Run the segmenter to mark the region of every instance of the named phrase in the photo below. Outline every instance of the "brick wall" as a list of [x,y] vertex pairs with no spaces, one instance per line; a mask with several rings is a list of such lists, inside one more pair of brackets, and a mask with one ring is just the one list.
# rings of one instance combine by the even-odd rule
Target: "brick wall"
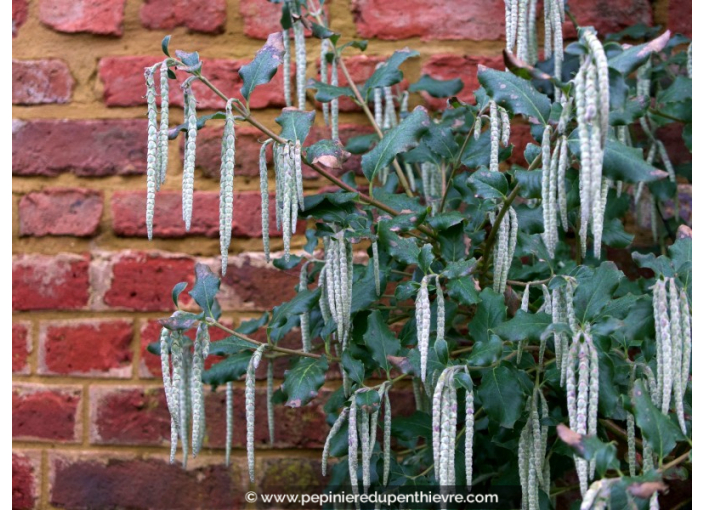
[[[209,127],[200,135],[192,233],[186,235],[180,218],[180,144],[172,142],[168,182],[157,198],[153,242],[147,242],[144,222],[146,129],[143,67],[160,59],[160,40],[172,32],[174,47],[201,51],[205,73],[227,93],[239,90],[238,68],[249,60],[269,33],[277,30],[279,6],[260,0],[13,0],[13,326],[12,330],[13,408],[13,508],[241,508],[246,487],[242,427],[236,426],[234,465],[229,471],[223,465],[224,415],[222,391],[208,395],[208,434],[204,452],[184,471],[167,463],[169,421],[160,384],[160,364],[145,348],[158,337],[157,319],[171,311],[170,289],[177,281],[192,281],[194,261],[203,260],[217,267],[219,132]],[[460,76],[466,85],[460,97],[471,100],[478,63],[499,67],[503,33],[503,0],[333,0],[329,7],[333,26],[345,35],[374,39],[369,54],[347,59],[355,80],[367,78],[380,58],[405,45],[418,49],[422,56],[407,66],[409,79],[428,73],[439,78]],[[227,318],[235,324],[290,297],[298,275],[267,268],[261,253],[256,132],[244,126],[239,132],[232,256],[221,299]],[[262,484],[276,484],[291,477],[319,481],[319,452],[327,430],[320,400],[302,410],[277,407],[277,443],[268,446],[263,427],[258,427],[258,475]],[[680,0],[570,0],[578,21],[611,32],[637,22],[662,24],[691,35],[691,2]],[[256,91],[251,102],[257,113],[270,127],[283,101],[279,77]],[[342,139],[369,130],[351,103],[342,103]],[[198,90],[201,110],[222,106],[212,94]],[[237,423],[244,423],[242,386],[235,393]],[[325,183],[306,173],[306,188],[311,192]],[[272,231],[274,249],[282,245],[278,232]],[[356,169],[360,160],[352,158],[344,170]],[[180,120],[180,109],[173,108],[173,121]],[[434,108],[439,101],[424,98]],[[321,127],[312,136],[324,137]],[[324,393],[337,386],[332,380]],[[276,369],[280,379],[285,365]]]

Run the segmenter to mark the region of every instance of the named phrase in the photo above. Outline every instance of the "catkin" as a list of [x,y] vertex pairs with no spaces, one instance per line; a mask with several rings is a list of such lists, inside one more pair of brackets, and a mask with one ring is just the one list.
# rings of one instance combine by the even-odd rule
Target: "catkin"
[[373,269],[374,273],[375,289],[377,297],[381,296],[381,287],[380,274],[379,259],[378,242],[375,240],[372,244]]
[[359,495],[358,480],[358,445],[357,422],[357,414],[356,395],[352,396],[348,420],[348,469],[350,477],[351,488],[354,495]]
[[269,225],[269,203],[268,180],[268,171],[266,159],[266,148],[274,141],[268,138],[262,145],[260,149],[259,156],[260,185],[261,201],[262,238],[264,251],[267,263],[270,261],[270,248]]
[[[335,98],[330,101],[331,119],[331,139],[338,141],[339,139],[339,98]],[[330,84],[333,86],[338,86],[337,57],[332,60],[331,67]]]
[[191,381],[191,357],[187,356],[184,350],[182,357],[181,369],[182,375],[180,379],[179,389],[180,411],[179,415],[180,421],[180,430],[182,446],[182,466],[186,468],[189,450],[188,435],[188,419],[191,415],[190,389]]
[[692,349],[692,340],[691,317],[690,309],[687,295],[685,291],[681,290],[679,294],[680,314],[682,326],[683,342],[682,365],[681,376],[682,381],[681,388],[683,394],[685,393],[689,382],[690,372],[690,361]]
[[417,294],[415,306],[416,312],[416,322],[418,342],[418,347],[420,355],[420,368],[421,372],[420,377],[424,383],[426,378],[430,325],[430,306],[428,292],[428,284],[429,276],[425,275],[422,280],[420,289]]
[[203,347],[206,341],[206,337],[209,338],[208,328],[206,324],[201,322],[198,327],[196,334],[196,339],[194,345],[191,376],[191,402],[193,410],[192,425],[192,449],[194,458],[199,452],[202,445],[202,440],[205,432],[204,427],[205,412],[202,381],[202,374],[204,366]]
[[[374,114],[374,121],[378,127],[382,127],[383,119],[383,89],[379,87],[373,90]],[[378,64],[376,69],[380,68]]]
[[667,294],[664,281],[658,280],[655,286],[654,297],[654,304],[657,308],[657,313],[656,332],[659,328],[660,346],[657,353],[662,355],[662,362],[658,364],[658,387],[660,391],[660,397],[661,411],[664,415],[669,413],[673,384],[673,357],[671,328],[668,311]]
[[[323,39],[321,42],[320,69],[320,82],[324,84],[328,84],[328,65],[326,57],[327,54],[330,50],[330,43],[329,39]],[[326,102],[321,103],[322,107],[324,122],[326,125],[330,125],[330,104]]]
[[144,73],[146,82],[147,92],[148,118],[147,166],[147,189],[146,212],[146,221],[148,237],[151,241],[152,237],[155,198],[159,168],[157,168],[157,153],[159,137],[157,122],[156,90],[154,80],[154,67],[146,68]]
[[259,365],[263,353],[267,345],[262,343],[254,352],[247,368],[245,384],[245,399],[246,421],[246,440],[248,467],[250,481],[254,483],[254,436],[255,414],[255,372]]
[[227,101],[226,110],[226,120],[223,134],[222,145],[222,152],[223,156],[220,170],[221,174],[220,187],[220,242],[222,273],[223,277],[226,273],[228,260],[228,254],[232,231],[234,170],[235,162],[235,127],[234,116],[232,112],[232,99]]
[[305,110],[306,104],[306,89],[305,85],[306,79],[306,69],[307,65],[305,33],[303,24],[300,20],[293,24],[293,29],[295,46],[296,78],[297,106],[299,110]]
[[383,129],[390,129],[396,126],[398,122],[395,109],[393,92],[391,87],[389,86],[383,88],[385,104],[384,110]]
[[692,76],[692,43],[689,44],[687,51],[687,75],[691,80]]
[[349,412],[349,408],[344,408],[340,413],[338,417],[331,428],[325,442],[323,451],[322,456],[321,466],[322,470],[322,475],[327,477],[327,463],[332,439],[339,431],[343,426]]
[[[306,311],[300,315],[300,323],[302,346],[302,350],[307,353],[311,351],[311,337],[309,321],[310,323],[310,313]],[[308,275],[307,270],[309,262],[307,262],[302,265],[300,272],[298,291],[300,292],[308,289]]]
[[501,134],[500,117],[499,117],[497,104],[492,100],[490,103],[490,139],[491,143],[490,162],[489,170],[493,172],[499,172],[499,144],[501,140]]
[[439,342],[444,341],[445,331],[445,308],[443,290],[441,286],[440,280],[440,276],[436,276],[436,297],[437,313],[437,317],[436,346]]
[[193,203],[193,195],[196,152],[197,126],[197,121],[196,100],[192,90],[191,84],[193,77],[191,77],[182,84],[182,88],[184,92],[184,114],[186,119],[187,129],[187,136],[185,144],[184,158],[183,181],[182,187],[183,217],[185,224],[186,231],[190,231]]
[[186,421],[181,419],[181,415],[187,413],[187,407],[183,407],[183,401],[181,397],[181,389],[183,385],[184,371],[184,362],[182,336],[179,333],[172,335],[171,353],[173,370],[171,388],[173,409],[172,414],[171,449],[170,462],[174,464],[177,447],[178,437],[183,435],[183,425]]
[[269,438],[270,444],[274,445],[275,439],[275,414],[273,396],[274,398],[274,366],[273,359],[269,359],[267,365],[267,415]]
[[292,106],[291,81],[291,62],[290,39],[289,29],[284,29],[282,32],[282,37],[284,50],[283,63],[283,84],[285,103],[287,107]]
[[472,391],[467,390],[465,400],[465,461],[466,483],[468,489],[471,488],[472,483],[473,465],[473,449],[474,427],[474,396]]
[[383,434],[383,471],[382,482],[384,486],[388,485],[391,463],[391,432],[392,422],[391,405],[388,388],[387,386],[384,393],[384,411]]
[[225,463],[229,467],[232,447],[233,427],[233,385],[231,381],[226,382],[226,395],[225,399],[226,417],[226,442]]
[[290,152],[292,144],[286,143],[283,148],[283,202],[282,221],[284,252],[284,258],[287,262],[290,258],[291,228],[292,219],[291,217],[292,209],[292,204],[294,192],[293,188],[294,176],[294,169],[292,163],[292,158]]
[[680,315],[680,305],[678,291],[675,280],[671,278],[668,282],[668,290],[672,348],[673,389],[676,413],[682,432],[686,437],[687,431],[684,414],[684,391],[682,382],[683,344],[684,346],[682,327],[682,323]]
[[164,183],[168,165],[168,142],[169,120],[169,94],[168,71],[168,66],[165,60],[160,67],[160,85],[161,105],[159,135],[159,144],[158,151],[160,164],[158,169],[157,190]]
[[369,424],[370,416],[368,411],[364,409],[361,409],[358,418],[358,428],[359,440],[361,444],[362,456],[362,480],[363,492],[366,494],[369,488],[371,476],[370,461],[370,423]]

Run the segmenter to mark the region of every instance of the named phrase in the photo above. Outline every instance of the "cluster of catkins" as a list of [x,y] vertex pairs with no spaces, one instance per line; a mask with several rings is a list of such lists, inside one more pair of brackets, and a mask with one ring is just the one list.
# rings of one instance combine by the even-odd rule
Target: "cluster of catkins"
[[[474,396],[471,387],[471,381],[465,367],[459,366],[452,366],[444,369],[437,381],[433,394],[432,407],[432,426],[433,436],[432,441],[435,471],[435,477],[440,486],[451,486],[456,485],[456,481],[454,468],[458,413],[457,387],[455,379],[457,375],[464,375],[468,383],[464,385],[466,390],[465,407],[465,460],[466,482],[467,487],[471,487],[473,467],[474,407]],[[465,374],[457,373],[464,368]]]
[[415,313],[417,333],[417,346],[420,356],[420,375],[421,381],[426,382],[428,354],[429,347],[431,315],[428,286],[431,280],[435,277],[436,291],[437,321],[436,330],[436,343],[444,340],[445,328],[445,310],[443,290],[440,283],[440,275],[426,275],[422,278],[420,288],[416,296],[415,309]]
[[582,38],[588,52],[582,59],[579,70],[574,80],[574,87],[580,151],[579,191],[580,195],[580,237],[582,254],[586,256],[587,244],[587,236],[590,224],[593,241],[594,257],[600,257],[602,235],[606,202],[610,181],[602,177],[602,171],[604,152],[609,126],[609,82],[608,63],[603,47],[592,29],[583,29]]
[[[274,142],[273,149],[273,157],[275,173],[276,219],[277,230],[283,230],[284,258],[287,262],[290,258],[290,251],[291,237],[295,233],[298,220],[298,211],[304,209],[301,145],[300,140],[283,143]],[[269,139],[261,145],[259,158],[262,226],[263,243],[266,260],[270,261],[269,222],[269,204],[268,171],[266,159],[266,147],[274,141]]]
[[205,432],[205,414],[202,379],[204,361],[209,352],[210,340],[207,325],[200,323],[193,343],[180,332],[172,332],[165,328],[161,330],[160,343],[162,374],[168,409],[171,417],[171,450],[170,457],[172,464],[175,460],[179,437],[181,441],[184,467],[186,466],[189,449],[189,417],[192,422],[191,429],[192,435],[191,449],[195,458],[201,448]]
[[539,488],[541,487],[549,494],[550,486],[550,467],[546,456],[549,425],[541,424],[541,420],[546,420],[549,416],[549,410],[546,399],[540,389],[536,386],[528,404],[529,416],[520,436],[518,450],[519,477],[522,491],[522,509],[529,510],[539,510]]
[[664,414],[668,414],[671,402],[674,398],[676,414],[683,434],[688,435],[684,415],[684,395],[689,381],[692,346],[691,314],[687,296],[684,290],[678,290],[675,278],[666,278],[666,280],[658,280],[653,287],[653,311],[656,335],[657,355],[657,385],[651,389],[651,398]]
[[[507,110],[500,106],[495,101],[489,100],[489,119],[490,139],[491,145],[489,170],[493,172],[499,172],[499,159],[500,145],[508,147],[510,140],[510,118]],[[483,119],[484,117],[480,112],[476,117],[473,129],[473,135],[476,141],[480,138]]]
[[[148,119],[146,220],[148,239],[152,239],[156,192],[165,181],[168,164],[169,117],[169,59],[161,63],[145,69],[145,76],[147,89]],[[220,207],[220,245],[223,276],[227,270],[228,251],[231,240],[233,209],[235,150],[235,121],[232,109],[232,98],[227,102],[221,152]],[[182,217],[185,224],[186,231],[190,230],[192,217],[197,135],[198,134],[197,103],[192,88],[192,84],[196,77],[192,75],[181,84],[184,95],[184,118],[186,130],[182,184]],[[158,127],[157,120],[156,90],[154,76],[158,66],[160,73],[161,117]]]
[[[517,242],[518,228],[518,220],[517,215],[513,207],[510,207],[507,214],[504,214],[498,229],[493,255],[494,259],[494,267],[493,290],[499,294],[503,294],[506,288],[509,270],[512,262]],[[492,212],[491,218],[492,224],[496,221],[495,217]]]
[[569,227],[567,213],[567,194],[565,186],[565,175],[569,164],[567,136],[561,133],[551,154],[552,127],[549,125],[544,129],[541,147],[541,152],[543,167],[541,183],[541,189],[544,231],[542,238],[550,257],[554,259],[558,238],[558,230],[557,225],[559,217],[564,231],[568,231]]

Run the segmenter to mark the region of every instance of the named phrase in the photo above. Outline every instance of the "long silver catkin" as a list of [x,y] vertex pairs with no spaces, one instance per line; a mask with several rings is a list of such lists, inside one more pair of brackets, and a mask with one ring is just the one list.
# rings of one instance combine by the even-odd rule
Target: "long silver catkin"
[[358,468],[358,446],[357,423],[357,414],[356,395],[352,395],[351,404],[349,409],[348,424],[348,469],[350,477],[351,488],[354,495],[359,495],[358,476],[357,472]]
[[288,29],[284,29],[282,32],[282,37],[284,50],[283,63],[283,83],[285,104],[288,107],[292,106],[291,81],[291,61],[290,38],[290,34]]
[[384,393],[384,411],[383,434],[383,471],[382,482],[384,486],[388,485],[391,463],[391,430],[392,422],[391,405],[388,388],[387,386]]
[[474,427],[474,396],[472,391],[468,390],[466,392],[465,407],[465,461],[466,483],[467,487],[471,488],[472,484],[473,470],[473,449]]
[[268,179],[268,171],[266,159],[266,148],[274,141],[268,138],[262,145],[260,149],[259,158],[260,183],[261,203],[262,237],[264,251],[267,263],[270,261],[270,248],[269,225],[269,202]]
[[[328,75],[328,64],[326,58],[327,53],[330,51],[330,41],[324,38],[321,42],[320,69],[320,82],[327,85],[329,80]],[[330,125],[330,104],[326,102],[321,103],[323,114],[324,122],[326,125]]]
[[415,305],[416,313],[418,346],[420,357],[421,380],[425,382],[426,376],[429,341],[430,325],[430,306],[428,292],[428,283],[429,275],[422,278],[420,290],[418,292]]
[[158,176],[157,159],[158,139],[159,135],[157,125],[156,90],[154,80],[154,67],[146,68],[144,73],[146,82],[147,92],[148,118],[147,164],[147,189],[146,212],[146,221],[148,237],[151,241],[153,228],[152,227]]
[[168,142],[169,120],[169,96],[168,67],[165,60],[160,67],[160,85],[161,105],[159,135],[159,147],[158,149],[160,165],[158,171],[157,189],[164,183],[168,165]]
[[293,24],[293,29],[295,45],[296,71],[296,82],[297,102],[299,110],[305,110],[306,106],[306,68],[307,64],[305,35],[302,21],[298,21]]
[[197,126],[197,121],[196,100],[191,87],[191,82],[192,78],[188,78],[182,85],[184,92],[184,113],[186,118],[187,128],[187,136],[185,144],[182,193],[183,211],[183,219],[185,223],[186,231],[190,231],[192,214],[194,181],[196,152]]
[[228,253],[231,240],[232,228],[234,189],[233,191],[234,182],[235,150],[235,125],[234,116],[232,112],[232,99],[227,101],[226,110],[226,120],[223,134],[222,147],[223,157],[220,170],[221,171],[220,190],[220,221],[221,229],[220,236],[221,266],[222,276],[226,274],[228,259]]
[[245,384],[245,399],[246,421],[246,440],[248,467],[250,481],[254,483],[254,435],[255,413],[255,372],[259,365],[263,353],[267,345],[263,344],[256,349],[251,358],[247,368]]
[[226,386],[225,406],[226,410],[226,444],[225,463],[229,467],[232,447],[233,427],[233,385],[231,381],[227,381]]
[[489,170],[492,172],[499,172],[499,151],[500,149],[499,144],[501,140],[500,119],[497,104],[492,100],[490,103],[490,139],[491,143],[490,162]]
[[273,398],[274,392],[274,366],[273,359],[269,359],[267,365],[267,415],[269,438],[270,444],[274,445],[275,439],[275,414]]
[[[335,98],[330,102],[331,120],[331,138],[334,140],[339,140],[339,98]],[[335,57],[331,64],[330,84],[333,86],[339,86],[338,80],[337,61]]]
[[321,466],[322,470],[322,475],[325,476],[327,475],[327,463],[332,439],[339,431],[342,427],[346,419],[349,412],[349,408],[344,408],[331,428],[325,442],[323,451],[322,456]]
[[[310,312],[305,312],[300,315],[300,324],[302,344],[302,350],[307,353],[311,351],[311,337],[309,321],[310,322]],[[307,269],[310,262],[306,262],[302,266],[300,271],[298,291],[300,292],[308,289],[308,276]]]
[[187,408],[182,408],[181,392],[182,380],[184,376],[183,361],[183,357],[182,336],[177,333],[171,336],[172,343],[171,348],[172,364],[173,368],[171,388],[172,401],[171,440],[171,445],[170,462],[174,464],[176,454],[179,436],[181,436],[182,425],[181,414],[187,414]]
[[193,355],[191,377],[191,404],[193,409],[192,426],[192,449],[194,458],[199,452],[202,445],[202,440],[205,432],[203,427],[204,423],[205,411],[203,394],[202,375],[204,367],[203,347],[209,334],[207,325],[201,321],[197,329]]

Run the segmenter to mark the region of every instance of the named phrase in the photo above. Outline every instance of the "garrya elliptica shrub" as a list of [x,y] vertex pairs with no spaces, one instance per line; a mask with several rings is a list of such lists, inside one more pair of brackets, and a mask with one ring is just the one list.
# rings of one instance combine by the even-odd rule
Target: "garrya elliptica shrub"
[[[262,131],[260,160],[263,248],[269,261],[269,222],[283,232],[283,255],[272,260],[277,269],[301,268],[296,297],[233,331],[222,324],[217,297],[220,280],[208,267],[198,264],[192,296],[201,313],[179,310],[162,322],[161,341],[150,349],[161,354],[164,384],[171,418],[171,459],[175,461],[180,440],[183,462],[200,451],[206,431],[203,385],[226,386],[228,463],[233,429],[232,382],[245,376],[246,435],[249,475],[254,482],[255,413],[255,371],[262,361],[267,367],[269,440],[275,440],[274,405],[303,406],[316,398],[329,370],[340,370],[343,382],[324,405],[331,428],[323,451],[322,468],[334,487],[349,484],[354,492],[422,484],[485,488],[513,483],[522,487],[522,509],[550,508],[559,493],[582,499],[581,508],[655,508],[673,468],[691,467],[691,230],[680,224],[677,181],[691,180],[691,166],[673,167],[657,130],[672,123],[683,123],[684,140],[691,152],[691,41],[639,25],[606,37],[578,24],[562,0],[545,0],[541,17],[534,0],[506,0],[505,69],[479,68],[474,105],[456,99],[463,82],[425,76],[403,90],[401,64],[420,55],[411,49],[396,50],[362,85],[351,82],[344,56],[367,49],[367,41],[346,40],[329,26],[321,3],[292,0],[282,3],[282,32],[271,34],[251,63],[241,68],[241,97],[228,98],[210,82],[197,52],[169,51],[169,36],[162,44],[166,59],[145,70],[148,110],[147,226],[151,237],[154,204],[166,176],[168,141],[184,133],[183,220],[190,227],[199,128],[223,119],[220,218],[222,271],[225,275],[231,234],[237,127],[247,123]],[[633,242],[622,219],[643,200],[649,200],[653,252],[631,255],[642,276],[629,280],[607,256]],[[250,96],[282,71],[286,102],[276,132],[263,125],[249,109]],[[338,127],[339,98],[347,97],[362,108],[375,132],[340,143]],[[222,98],[224,111],[199,117],[193,83],[199,81]],[[168,89],[178,84],[176,71],[183,77],[184,123],[170,129]],[[412,416],[392,417],[392,388],[413,388],[417,411]],[[302,175],[304,165],[339,187],[338,191],[305,196]],[[418,91],[447,100],[447,108],[439,113],[408,105]],[[305,144],[316,115],[313,99],[320,104],[330,138]],[[538,144],[511,145],[511,123],[526,123]],[[361,154],[361,175],[333,173],[351,153]],[[291,252],[291,241],[300,217],[308,221],[303,251]],[[273,359],[291,358],[281,388],[274,388]],[[277,343],[296,327],[300,330],[301,349],[282,348]],[[575,24],[579,40],[563,46],[563,24]],[[211,345],[209,329],[225,330],[232,336]],[[306,80],[308,63],[319,66],[319,79]],[[274,185],[270,187],[267,149],[272,148]],[[513,151],[522,151],[520,165],[506,163]],[[249,335],[265,328],[267,342],[257,342]],[[208,355],[222,357],[211,369],[203,369]],[[269,195],[275,196],[275,219],[268,218]],[[176,307],[185,282],[172,292]],[[328,457],[341,458],[329,470]],[[184,334],[194,328],[194,341]]]

